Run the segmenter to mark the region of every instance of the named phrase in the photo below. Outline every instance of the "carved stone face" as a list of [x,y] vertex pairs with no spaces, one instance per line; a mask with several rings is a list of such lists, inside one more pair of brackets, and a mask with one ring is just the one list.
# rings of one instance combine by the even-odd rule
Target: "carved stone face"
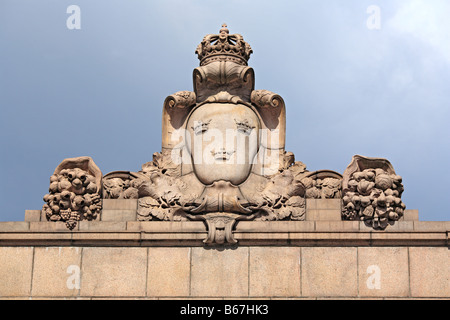
[[246,180],[251,171],[252,165],[259,148],[259,132],[260,126],[259,119],[253,110],[243,105],[238,104],[212,103],[203,105],[193,112],[187,124],[186,141],[192,160],[194,171],[197,177],[203,184],[208,185],[221,180],[230,182],[234,185],[238,185]]

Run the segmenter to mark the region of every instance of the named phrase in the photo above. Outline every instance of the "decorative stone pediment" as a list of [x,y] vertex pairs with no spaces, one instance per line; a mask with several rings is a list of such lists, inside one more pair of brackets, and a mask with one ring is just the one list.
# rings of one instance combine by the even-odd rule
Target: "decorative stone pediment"
[[[403,189],[401,177],[396,174],[391,164],[385,159],[355,156],[343,175],[330,170],[307,171],[305,164],[295,160],[294,153],[286,151],[286,107],[282,96],[267,90],[255,90],[255,74],[248,61],[253,51],[240,34],[231,34],[224,24],[218,35],[206,35],[196,50],[201,65],[193,70],[193,91],[178,91],[164,99],[162,114],[162,151],[153,154],[153,160],[145,163],[139,172],[116,171],[103,176],[90,158],[84,157],[65,160],[57,169],[51,179],[50,194],[45,196],[44,212],[50,221],[66,221],[69,228],[73,228],[79,220],[97,219],[101,211],[101,199],[138,199],[137,221],[176,221],[199,220],[204,222],[208,232],[205,244],[236,245],[233,232],[239,220],[277,221],[282,220],[305,220],[307,199],[331,199],[342,203],[342,220],[361,220],[374,229],[383,229],[402,217],[405,206],[400,199]],[[74,184],[69,175],[81,181]]]

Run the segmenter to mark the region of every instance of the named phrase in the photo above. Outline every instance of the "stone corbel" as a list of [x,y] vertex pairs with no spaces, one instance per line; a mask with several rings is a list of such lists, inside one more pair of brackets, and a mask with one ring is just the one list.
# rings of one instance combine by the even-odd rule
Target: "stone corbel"
[[205,216],[205,220],[207,224],[208,230],[208,234],[207,238],[203,241],[205,245],[209,246],[214,245],[234,245],[238,242],[233,236],[232,230],[236,221],[235,215],[231,214],[209,214]]
[[234,238],[233,231],[236,224],[239,220],[251,220],[255,215],[247,216],[230,213],[225,213],[219,212],[217,213],[211,213],[203,215],[194,215],[188,214],[188,217],[192,220],[200,220],[205,221],[208,233],[206,239],[203,240],[204,245],[209,247],[220,246],[233,246],[237,245],[238,241]]

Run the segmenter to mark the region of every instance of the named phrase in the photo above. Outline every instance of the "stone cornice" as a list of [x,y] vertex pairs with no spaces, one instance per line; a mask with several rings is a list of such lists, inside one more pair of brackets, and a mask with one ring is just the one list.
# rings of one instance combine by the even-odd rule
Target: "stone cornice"
[[[384,231],[375,231],[358,222],[346,221],[283,221],[277,222],[241,221],[235,226],[234,237],[238,242],[237,246],[251,246],[255,245],[274,246],[331,246],[335,247],[362,246],[449,246],[449,238],[450,222],[418,221],[407,221],[399,222]],[[207,237],[207,230],[204,222],[130,222],[92,222],[80,223],[79,227],[72,231],[68,231],[63,223],[45,222],[0,222],[0,246],[142,246],[204,246],[203,240]]]

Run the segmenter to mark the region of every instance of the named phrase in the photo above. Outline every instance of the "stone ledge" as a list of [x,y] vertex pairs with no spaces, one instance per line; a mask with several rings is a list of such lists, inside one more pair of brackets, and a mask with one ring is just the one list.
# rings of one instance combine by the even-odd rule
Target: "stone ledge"
[[[358,231],[379,233],[398,232],[443,232],[450,231],[450,221],[397,221],[392,225],[388,225],[385,230],[375,230],[367,226],[362,221],[328,220],[322,221],[238,221],[235,228],[236,232],[258,232],[262,233],[281,232],[309,232],[318,231],[339,232]],[[65,222],[35,221],[21,221],[17,222],[0,222],[0,232],[59,232],[98,231],[112,232],[119,231],[144,232],[176,233],[195,232],[206,232],[206,223],[199,221],[148,221],[144,222],[140,221],[80,221],[72,231],[67,228]]]
[[148,221],[144,222],[138,221],[128,221],[126,227],[128,231],[141,232],[147,232],[170,233],[177,233],[195,232],[206,233],[206,228],[204,223],[199,221],[191,221],[170,222],[162,221]]
[[[354,231],[336,232],[317,231],[303,232],[243,232],[235,231],[234,236],[239,241],[238,246],[266,245],[289,246],[338,246],[442,246],[447,247],[449,243],[448,231],[436,232],[385,232],[387,233]],[[0,246],[76,246],[80,245],[97,246],[135,246],[139,247],[154,246],[203,246],[203,241],[207,235],[207,230],[191,232],[144,232],[120,231],[116,232],[94,231],[59,232],[0,232]]]
[[401,297],[403,296],[395,297],[372,297],[368,296],[352,297],[300,297],[296,296],[278,297],[243,296],[237,297],[201,297],[181,296],[171,297],[135,296],[131,297],[127,296],[98,296],[94,297],[88,296],[77,296],[57,297],[35,296],[18,296],[16,297],[1,297],[2,300],[162,300],[160,301],[169,300],[184,300],[188,301],[205,300],[216,300],[220,301],[233,300],[449,300],[449,297]]

